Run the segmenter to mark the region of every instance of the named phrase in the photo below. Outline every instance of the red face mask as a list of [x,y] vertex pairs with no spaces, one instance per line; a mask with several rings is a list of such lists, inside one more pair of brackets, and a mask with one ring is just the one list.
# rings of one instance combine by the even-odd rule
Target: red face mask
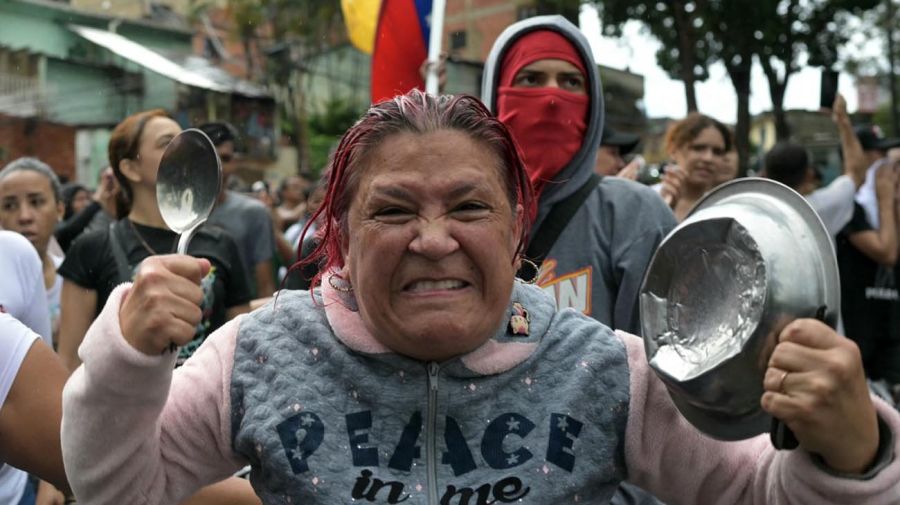
[[584,137],[590,97],[555,88],[533,88],[500,86],[498,90],[497,107],[499,120],[508,127],[523,153],[524,162],[535,192],[540,195],[545,184],[553,179],[580,149]]

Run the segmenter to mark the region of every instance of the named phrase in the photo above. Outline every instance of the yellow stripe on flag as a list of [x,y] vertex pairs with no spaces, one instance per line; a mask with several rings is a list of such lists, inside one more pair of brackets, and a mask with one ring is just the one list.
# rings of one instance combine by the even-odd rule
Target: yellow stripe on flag
[[366,54],[371,54],[373,50],[377,26],[381,0],[341,0],[341,6],[349,38],[353,45]]

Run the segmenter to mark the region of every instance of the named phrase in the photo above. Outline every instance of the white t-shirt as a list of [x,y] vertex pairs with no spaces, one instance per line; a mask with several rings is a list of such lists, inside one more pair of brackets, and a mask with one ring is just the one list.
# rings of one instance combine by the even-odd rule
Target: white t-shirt
[[855,203],[854,197],[857,189],[854,181],[847,174],[838,177],[827,186],[810,193],[806,198],[823,222],[829,234],[833,239],[847,225],[852,217]]
[[0,230],[0,312],[5,312],[10,314],[42,337],[46,343],[52,347],[52,337],[46,291],[44,285],[41,260],[31,243],[23,236],[14,232]]
[[862,206],[865,212],[869,224],[875,229],[879,229],[879,208],[875,185],[875,181],[878,169],[890,161],[886,158],[882,158],[873,163],[867,170],[865,180],[859,189],[856,195],[856,202]]
[[[9,314],[0,313],[0,411],[5,401],[22,363],[27,353],[33,344],[40,337]],[[4,464],[0,467],[0,504],[13,504],[18,503],[24,491],[27,479],[26,473],[11,466]]]
[[[52,335],[41,261],[32,244],[19,233],[0,230],[0,406],[7,395],[24,357],[34,340],[39,337],[52,347]],[[20,500],[26,485],[27,476],[25,472],[5,464],[0,467],[0,504],[15,504]]]

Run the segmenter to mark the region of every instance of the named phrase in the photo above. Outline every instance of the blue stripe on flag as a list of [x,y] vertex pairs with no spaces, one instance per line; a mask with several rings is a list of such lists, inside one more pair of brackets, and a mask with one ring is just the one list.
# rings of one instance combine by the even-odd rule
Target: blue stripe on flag
[[432,0],[415,0],[415,4],[422,34],[426,49],[428,48],[430,39],[430,29],[432,5]]

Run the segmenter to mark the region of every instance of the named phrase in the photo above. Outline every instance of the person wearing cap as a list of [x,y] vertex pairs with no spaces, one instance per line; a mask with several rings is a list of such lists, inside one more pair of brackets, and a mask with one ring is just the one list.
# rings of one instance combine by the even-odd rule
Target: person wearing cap
[[841,95],[837,95],[832,110],[832,117],[838,128],[843,156],[843,174],[836,178],[826,187],[818,188],[822,175],[812,166],[807,150],[802,146],[788,142],[779,142],[765,156],[762,176],[785,184],[806,197],[823,222],[831,237],[835,237],[852,218],[854,205],[854,195],[865,179],[867,169],[869,164],[859,141],[855,135],[846,108],[846,102]]
[[605,176],[616,176],[626,165],[624,156],[632,152],[641,139],[638,135],[615,131],[608,126],[604,126],[600,146],[598,150],[594,170],[598,175]]
[[890,160],[887,155],[888,151],[900,147],[900,138],[889,138],[885,137],[879,127],[875,125],[868,124],[856,127],[855,132],[869,163],[864,182],[857,192],[856,200],[863,208],[869,222],[873,227],[878,228],[878,202],[876,197],[875,184],[876,173],[878,169]]

